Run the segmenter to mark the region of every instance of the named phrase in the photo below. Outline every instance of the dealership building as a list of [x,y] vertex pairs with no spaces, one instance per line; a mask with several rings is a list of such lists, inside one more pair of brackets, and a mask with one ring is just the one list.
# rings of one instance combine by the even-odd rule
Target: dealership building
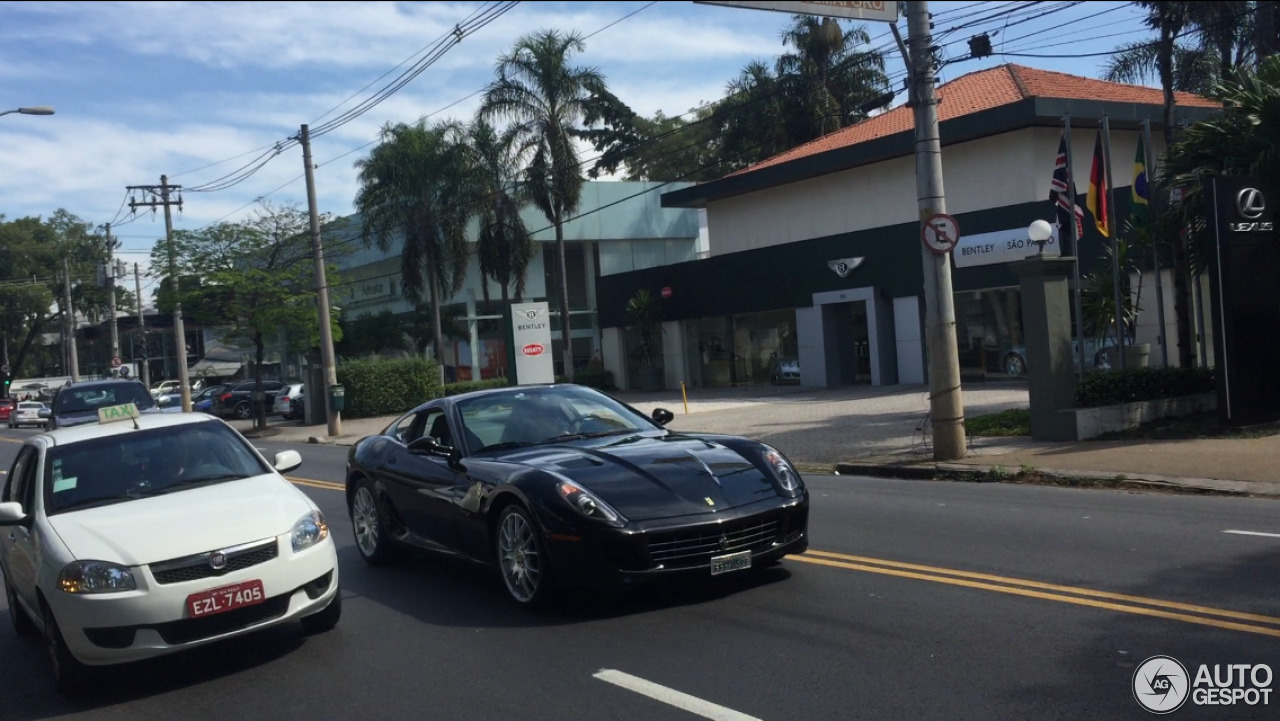
[[[771,382],[782,365],[799,368],[801,385],[822,387],[855,384],[917,384],[926,382],[922,245],[916,190],[913,111],[904,105],[795,148],[723,178],[662,193],[662,208],[705,210],[708,252],[703,256],[613,272],[603,266],[594,284],[603,361],[622,387],[636,387],[628,359],[637,341],[625,314],[627,300],[644,288],[659,299],[664,386],[716,387]],[[1065,120],[1070,118],[1073,168],[1080,206],[1084,207],[1095,145],[1104,117],[1109,123],[1117,227],[1122,227],[1129,212],[1135,153],[1144,122],[1150,123],[1154,160],[1162,151],[1162,91],[1008,64],[962,76],[937,87],[946,209],[958,222],[960,239],[950,256],[961,370],[966,379],[1024,371],[1022,305],[1016,277],[1008,265],[1038,251],[1026,232],[1032,221],[1055,219],[1048,193]],[[1158,322],[1151,258],[1147,258],[1136,343],[1151,345],[1151,363],[1160,363],[1175,324],[1169,270],[1162,271],[1164,327]],[[1103,260],[1104,239],[1086,210],[1079,259],[1082,277]],[[1195,122],[1211,115],[1217,106],[1206,98],[1178,92],[1175,122]],[[1063,255],[1057,237],[1042,252]],[[1167,347],[1167,356],[1176,362],[1176,347]]]

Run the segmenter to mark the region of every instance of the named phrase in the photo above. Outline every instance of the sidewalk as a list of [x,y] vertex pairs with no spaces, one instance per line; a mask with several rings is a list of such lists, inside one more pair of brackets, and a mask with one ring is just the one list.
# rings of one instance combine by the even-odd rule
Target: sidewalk
[[[851,386],[826,390],[793,386],[761,386],[740,388],[689,390],[686,402],[679,389],[649,393],[619,392],[615,396],[646,414],[659,406],[672,410],[676,418],[667,426],[674,430],[746,435],[776,446],[805,471],[904,477],[933,477],[966,471],[972,474],[1010,474],[1032,469],[1042,475],[1089,480],[1112,480],[1252,495],[1280,496],[1280,436],[1246,439],[1211,439],[1164,441],[1091,441],[1060,443],[1038,442],[1025,438],[971,438],[967,457],[942,465],[932,462],[927,386]],[[274,419],[265,436],[277,441],[346,444],[380,431],[395,418],[389,417],[342,420],[342,435],[329,439],[326,426],[306,426]],[[1012,408],[1028,408],[1026,382],[1001,380],[966,384],[962,390],[966,416],[970,417]],[[250,423],[232,422],[243,431],[250,432]]]

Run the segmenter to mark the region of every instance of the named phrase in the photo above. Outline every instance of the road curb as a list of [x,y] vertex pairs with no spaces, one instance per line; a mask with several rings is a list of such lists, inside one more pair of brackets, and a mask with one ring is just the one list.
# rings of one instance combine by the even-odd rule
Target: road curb
[[1038,476],[1072,485],[1160,488],[1244,496],[1280,497],[1280,482],[1267,482],[1168,476],[1139,473],[1105,472],[1044,468],[1010,468],[1006,466],[956,463],[908,463],[898,464],[855,462],[836,463],[836,472],[842,475],[862,475],[913,480],[954,480],[977,482],[1026,482],[1029,476]]

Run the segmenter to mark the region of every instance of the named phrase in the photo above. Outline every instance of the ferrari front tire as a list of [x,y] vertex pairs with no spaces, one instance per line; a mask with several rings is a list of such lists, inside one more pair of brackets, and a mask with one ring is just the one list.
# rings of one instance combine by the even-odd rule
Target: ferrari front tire
[[537,529],[528,511],[517,503],[503,508],[498,522],[495,543],[495,552],[500,573],[509,596],[519,605],[525,607],[535,607],[545,602],[552,592],[552,583],[546,551]]

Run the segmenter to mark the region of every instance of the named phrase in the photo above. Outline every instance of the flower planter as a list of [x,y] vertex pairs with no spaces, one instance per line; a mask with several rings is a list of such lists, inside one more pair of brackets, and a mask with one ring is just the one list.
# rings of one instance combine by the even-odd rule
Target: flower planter
[[1180,417],[1215,410],[1217,406],[1217,393],[1206,393],[1194,395],[1148,401],[1116,404],[1091,408],[1080,408],[1063,411],[1076,414],[1076,435],[1078,440],[1093,438],[1107,433],[1131,429],[1148,422],[1167,417]]

